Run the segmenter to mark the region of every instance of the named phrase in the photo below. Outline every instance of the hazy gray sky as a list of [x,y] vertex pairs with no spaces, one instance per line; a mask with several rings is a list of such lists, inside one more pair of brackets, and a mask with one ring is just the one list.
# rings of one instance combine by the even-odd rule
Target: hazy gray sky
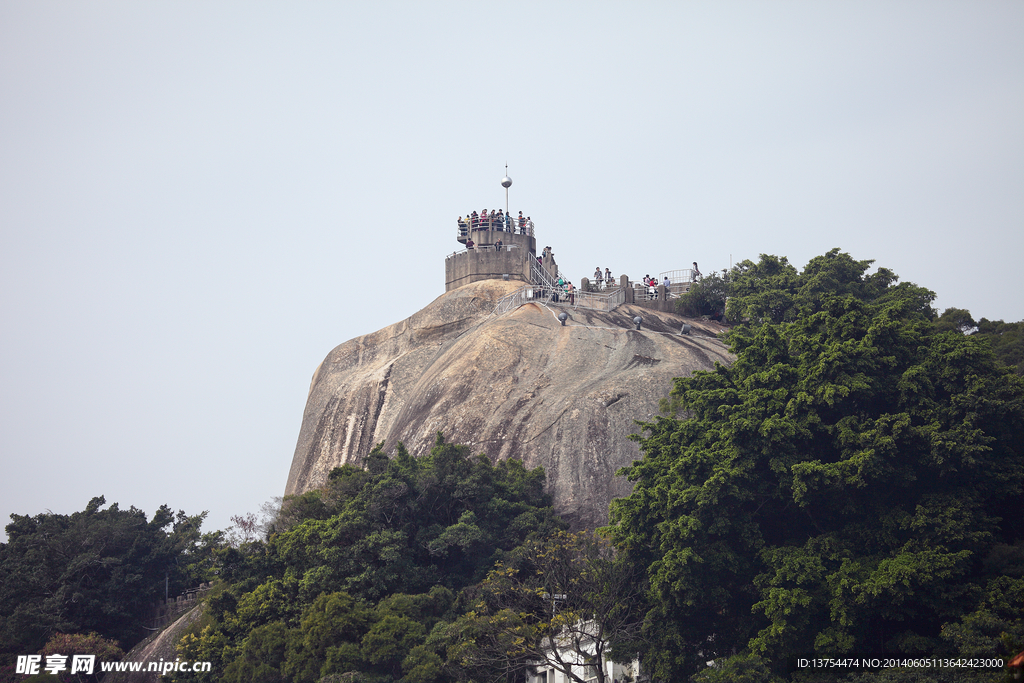
[[79,511],[95,495],[152,513],[162,502],[192,514],[209,509],[211,530],[284,490],[311,374],[333,346],[407,317],[444,292],[443,257],[457,249],[455,218],[470,211],[505,206],[500,180],[509,163],[511,209],[533,216],[540,244],[552,246],[563,272],[576,281],[598,266],[636,278],[699,262],[704,273],[765,252],[786,256],[797,266],[835,246],[937,292],[936,307],[960,307],[992,319],[1024,319],[1024,3],[1020,2],[360,2],[2,2],[0,6],[0,388],[0,515]]

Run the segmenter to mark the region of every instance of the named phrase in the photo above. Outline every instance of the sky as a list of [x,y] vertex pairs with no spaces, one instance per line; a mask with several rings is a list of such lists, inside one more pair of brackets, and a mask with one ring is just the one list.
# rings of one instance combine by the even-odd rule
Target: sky
[[977,0],[958,2],[658,2],[68,2],[0,0],[0,516],[81,511],[94,495],[151,514],[163,503],[191,514],[209,511],[205,530],[221,529],[284,491],[312,372],[335,345],[403,320],[444,293],[444,257],[457,250],[456,218],[473,210],[504,208],[507,163],[510,208],[533,217],[540,245],[550,245],[563,272],[576,282],[599,266],[635,279],[699,263],[704,274],[765,253],[785,256],[798,268],[834,246],[936,292],[935,308],[958,307],[988,319],[1024,320],[1024,2]]

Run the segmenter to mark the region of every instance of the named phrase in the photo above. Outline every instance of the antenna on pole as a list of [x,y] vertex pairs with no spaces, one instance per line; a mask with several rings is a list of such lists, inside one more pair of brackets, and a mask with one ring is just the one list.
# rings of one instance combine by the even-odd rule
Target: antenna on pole
[[507,173],[508,165],[506,162],[505,167],[506,173],[501,181],[501,185],[506,189],[506,209],[505,211],[507,216],[509,212],[508,193],[508,189],[512,184],[512,180]]

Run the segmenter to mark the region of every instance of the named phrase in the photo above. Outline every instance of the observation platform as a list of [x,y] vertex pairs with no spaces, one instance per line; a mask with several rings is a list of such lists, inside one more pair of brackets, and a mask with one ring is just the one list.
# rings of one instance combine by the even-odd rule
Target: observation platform
[[460,243],[466,244],[469,237],[473,236],[473,240],[477,241],[475,235],[479,232],[489,232],[493,231],[533,236],[534,230],[534,225],[531,219],[521,219],[510,216],[478,215],[474,213],[464,219],[460,218],[458,222],[458,233],[457,238]]
[[537,257],[536,239],[533,230],[532,222],[521,227],[517,225],[506,229],[504,223],[479,218],[460,222],[457,229],[457,241],[466,247],[464,251],[455,252],[447,257],[445,262],[446,292],[470,283],[488,279],[514,280],[529,284],[552,276],[557,281],[558,270],[553,257],[549,252]]

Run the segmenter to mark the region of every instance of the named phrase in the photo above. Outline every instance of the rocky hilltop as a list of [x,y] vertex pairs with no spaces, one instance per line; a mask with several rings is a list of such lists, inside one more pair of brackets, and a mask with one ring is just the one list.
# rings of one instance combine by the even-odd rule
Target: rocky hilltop
[[[428,450],[440,430],[448,441],[465,444],[493,459],[519,458],[529,467],[544,466],[557,511],[577,527],[605,524],[609,500],[629,494],[631,484],[614,473],[639,457],[638,446],[627,437],[638,430],[634,420],[654,417],[674,378],[732,360],[723,344],[714,337],[718,326],[624,304],[609,312],[564,309],[531,302],[503,315],[492,315],[496,301],[523,284],[487,279],[447,292],[408,319],[337,346],[314,372],[285,494],[298,494],[322,485],[331,469],[345,463],[358,465],[376,443],[384,441],[389,451],[401,440],[416,456]],[[683,322],[695,326],[690,336],[678,334]],[[564,327],[556,317],[563,309],[571,315]],[[643,316],[642,331],[635,330],[631,319]]]

